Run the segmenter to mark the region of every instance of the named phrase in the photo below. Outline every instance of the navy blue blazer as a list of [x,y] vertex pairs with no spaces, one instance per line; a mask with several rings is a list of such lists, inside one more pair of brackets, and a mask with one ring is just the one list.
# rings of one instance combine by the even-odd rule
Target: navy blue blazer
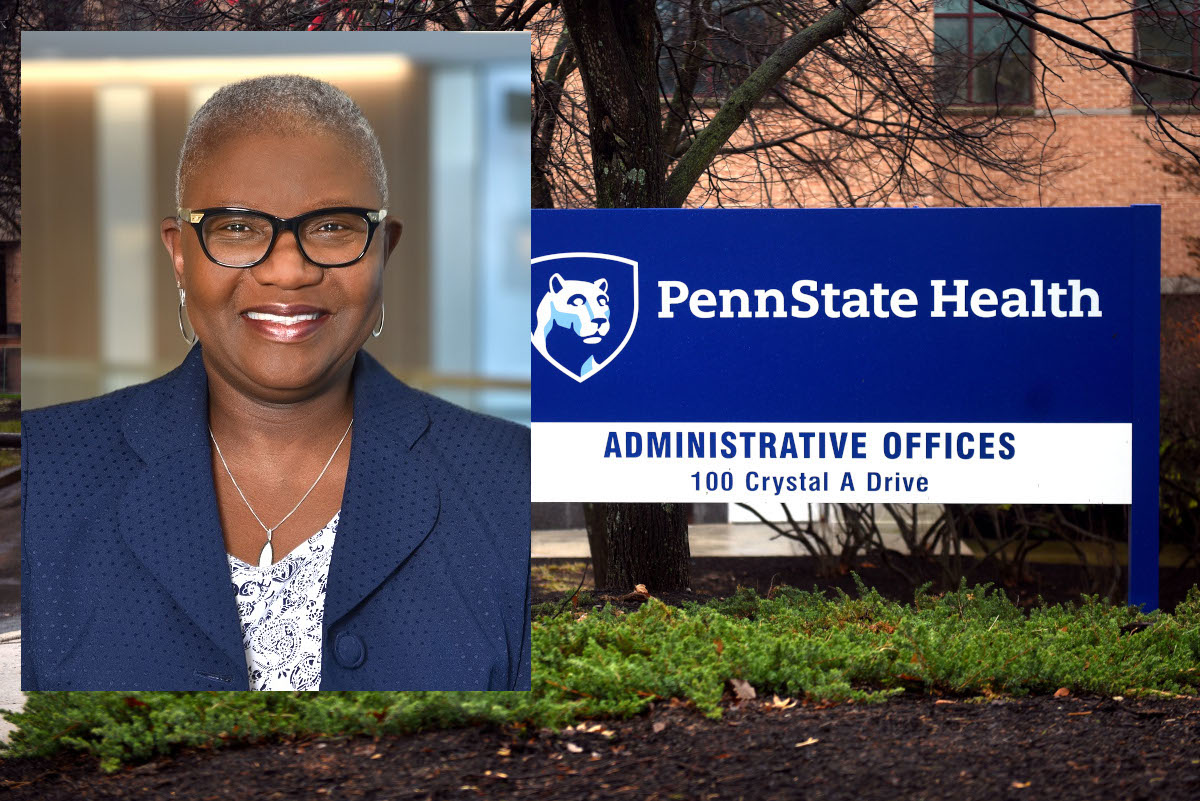
[[[216,504],[207,427],[207,377],[197,345],[178,368],[160,379],[88,400],[22,414],[22,690],[228,690],[250,688],[240,626]],[[358,353],[353,370],[355,432],[327,586],[323,623],[321,690],[530,690],[530,627],[529,428],[465,410],[402,384],[365,352]]]

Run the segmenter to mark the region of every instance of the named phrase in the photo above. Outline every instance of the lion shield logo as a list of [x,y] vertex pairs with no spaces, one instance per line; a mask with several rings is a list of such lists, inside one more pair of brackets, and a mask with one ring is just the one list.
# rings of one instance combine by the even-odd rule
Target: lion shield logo
[[612,362],[628,342],[636,324],[638,307],[637,290],[637,262],[625,258],[599,253],[562,253],[532,258],[533,279],[531,340],[534,348],[552,365],[578,382],[588,379]]

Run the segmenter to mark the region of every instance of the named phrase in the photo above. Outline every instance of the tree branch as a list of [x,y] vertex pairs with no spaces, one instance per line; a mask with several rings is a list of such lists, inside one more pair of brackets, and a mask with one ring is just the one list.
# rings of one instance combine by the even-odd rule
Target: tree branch
[[843,34],[850,23],[881,0],[844,0],[840,6],[822,16],[819,20],[791,37],[772,53],[731,95],[711,121],[695,138],[687,151],[678,161],[667,180],[665,204],[669,207],[681,207],[691,190],[718,150],[741,125],[755,104],[804,57],[824,42]]

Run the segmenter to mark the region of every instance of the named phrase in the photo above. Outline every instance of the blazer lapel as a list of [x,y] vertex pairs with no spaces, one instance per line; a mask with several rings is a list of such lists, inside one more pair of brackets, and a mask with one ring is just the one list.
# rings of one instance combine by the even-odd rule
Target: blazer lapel
[[424,540],[436,524],[440,507],[440,490],[437,483],[435,458],[419,442],[431,423],[421,395],[392,376],[369,354],[359,351],[353,374],[355,427],[339,525],[327,583],[324,617],[325,631],[353,609],[394,572]]
[[[213,484],[207,422],[207,379],[199,346],[194,346],[182,364],[162,380],[138,389],[122,422],[123,434],[145,463],[120,500],[119,517],[121,535],[144,567],[161,583],[183,610],[228,657],[233,665],[245,665],[236,601],[230,587],[230,576]],[[249,687],[245,670],[235,672],[234,687]]]

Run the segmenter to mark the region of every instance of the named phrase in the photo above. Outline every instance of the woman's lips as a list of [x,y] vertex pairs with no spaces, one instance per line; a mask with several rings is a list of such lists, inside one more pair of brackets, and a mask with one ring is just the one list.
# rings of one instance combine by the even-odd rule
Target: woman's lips
[[330,315],[324,311],[311,309],[279,310],[252,309],[241,313],[242,319],[257,333],[271,340],[281,342],[293,342],[310,336],[328,320]]

